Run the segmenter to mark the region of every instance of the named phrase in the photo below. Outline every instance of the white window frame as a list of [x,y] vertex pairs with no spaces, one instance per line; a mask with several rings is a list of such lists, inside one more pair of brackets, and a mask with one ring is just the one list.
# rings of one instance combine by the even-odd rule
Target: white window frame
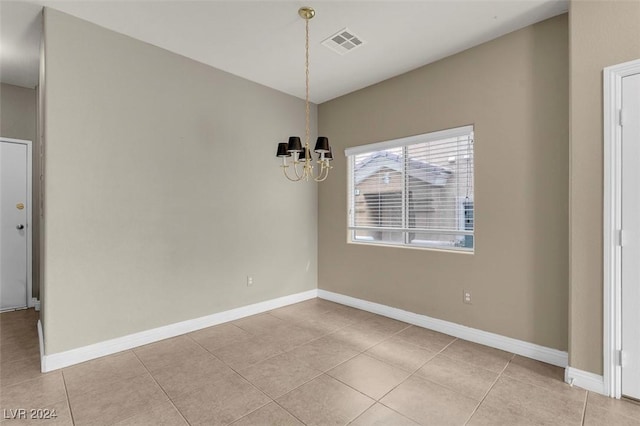
[[[403,243],[379,241],[367,238],[354,238],[355,230],[352,226],[353,214],[351,200],[354,190],[353,173],[354,163],[356,155],[396,148],[404,147],[414,144],[436,141],[456,137],[471,135],[472,141],[474,137],[474,124],[412,136],[386,141],[346,148],[345,153],[348,167],[347,174],[347,243],[352,244],[397,247],[402,248],[460,253],[469,254],[474,254],[477,243],[475,233],[475,200],[473,195],[474,207],[474,231],[468,231],[462,230],[456,231],[456,235],[473,235],[473,248],[460,247],[454,245],[449,246],[436,242],[432,244],[427,243],[421,244],[410,244],[405,235]],[[392,231],[405,232],[410,231],[410,228],[393,228]],[[433,230],[433,234],[448,234],[448,231]],[[405,204],[405,195],[404,190],[402,194],[403,200],[402,206],[404,214]],[[362,230],[366,230],[366,227],[358,227]],[[472,172],[475,174],[475,164]],[[419,231],[423,233],[429,232]]]

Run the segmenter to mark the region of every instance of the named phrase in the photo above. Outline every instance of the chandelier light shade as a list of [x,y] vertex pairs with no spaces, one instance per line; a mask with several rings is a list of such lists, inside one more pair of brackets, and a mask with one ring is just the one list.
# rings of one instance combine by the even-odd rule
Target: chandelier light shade
[[288,151],[291,152],[300,152],[303,150],[300,138],[296,136],[292,136],[289,138],[288,145]]
[[317,140],[314,151],[319,154],[323,153],[327,154],[326,153],[330,152],[330,148],[328,138],[326,137],[318,137]]
[[311,154],[308,148],[304,147],[302,153],[301,151],[298,157],[298,162],[302,163],[308,161],[306,160],[311,158]]
[[[328,138],[323,136],[318,137],[313,151],[317,156],[316,164],[319,166],[319,172],[314,173],[314,163],[310,146],[310,128],[309,85],[309,22],[315,15],[315,10],[310,7],[303,7],[299,9],[298,13],[305,21],[305,117],[306,121],[304,146],[299,136],[290,136],[287,142],[278,143],[276,156],[283,159],[281,167],[286,178],[292,181],[299,181],[303,180],[308,181],[312,179],[317,182],[323,181],[328,177],[329,171],[332,168],[329,163],[333,158],[331,149]],[[286,162],[288,157],[293,157],[293,177],[289,174],[288,169],[292,166]],[[298,165],[301,165],[301,170],[298,169]]]
[[329,151],[329,152],[325,154],[325,159],[329,161],[332,161],[333,159],[331,147]]
[[277,155],[277,157],[289,157],[292,155],[291,154],[288,150],[288,144],[283,142],[278,144]]

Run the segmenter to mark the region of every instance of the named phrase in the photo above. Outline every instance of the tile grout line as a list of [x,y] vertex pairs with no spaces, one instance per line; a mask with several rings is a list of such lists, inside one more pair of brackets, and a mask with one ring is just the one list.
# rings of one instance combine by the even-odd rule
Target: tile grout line
[[[362,349],[359,353],[356,349],[357,354],[345,360],[325,371],[324,374],[331,370],[336,368],[341,365],[351,360],[360,355],[364,354],[374,347],[379,345],[389,340],[398,334],[412,326],[411,324],[406,325],[408,326],[396,332],[391,334],[380,341],[368,346],[363,350]],[[378,359],[372,356],[371,357],[390,366],[387,362]],[[326,335],[328,336],[335,333],[340,330],[335,331]],[[352,324],[349,325],[342,328],[345,328],[350,326],[354,324]]]
[[277,401],[274,398],[273,402],[287,413],[297,420],[302,424],[306,426],[308,424],[303,421],[303,420],[299,418],[288,410]]
[[[332,376],[328,374],[328,372],[348,362],[361,355],[371,356],[366,354],[367,351],[376,346],[388,340],[394,336],[407,328],[411,327],[410,323],[408,326],[380,341],[370,346],[359,352],[356,351],[356,354],[348,358],[323,372],[315,378],[321,375],[325,375],[340,382],[354,390],[371,399],[377,402],[379,401],[374,398],[370,397],[359,390],[354,388],[350,385],[341,381],[341,380]],[[398,368],[374,357],[370,357],[389,366],[394,368]],[[306,384],[312,380],[310,380],[304,383]],[[401,370],[406,372],[407,371],[399,368]]]
[[[192,340],[202,348],[226,366],[231,369],[236,373],[240,374],[236,369],[216,355],[216,354],[202,345],[192,337],[189,334],[185,335]],[[249,365],[244,368],[252,367],[260,363],[268,360],[283,354],[287,352],[282,351],[282,352],[274,354],[266,358],[265,359]],[[220,349],[232,346],[238,343],[233,343],[216,349]],[[257,334],[250,333],[252,338],[259,337]],[[243,331],[247,332],[246,330],[242,329]],[[241,342],[244,344],[245,342]]]
[[[350,321],[346,324],[330,332],[329,332],[321,337],[325,337],[333,335],[346,328],[351,327],[357,324],[362,322],[362,320],[359,320],[355,319],[357,320],[352,320]],[[327,311],[325,314],[329,312],[331,311]],[[313,340],[317,340],[319,339],[315,339]],[[368,350],[368,347],[367,349],[364,350]],[[362,311],[365,312],[367,311]]]
[[[344,382],[338,378],[332,376],[325,372],[326,373],[322,373],[331,379],[335,380],[344,385],[357,392],[361,394],[367,398],[373,400],[375,406],[375,403],[379,402],[377,399],[371,396],[366,394],[362,391],[356,388],[349,384]],[[371,406],[367,408],[368,410]]]
[[588,402],[589,392],[588,390],[585,395],[584,403],[582,412],[581,425],[585,426],[584,425],[586,417],[586,410]]
[[272,399],[270,399],[270,401],[264,404],[259,406],[252,410],[244,414],[240,417],[236,419],[234,419],[231,423],[227,423],[228,426],[230,426],[242,419],[263,408],[272,403],[276,402]]
[[347,426],[353,423],[354,422],[363,415],[374,406],[379,404],[381,406],[414,423],[417,425],[421,424],[404,414],[392,408],[387,406],[378,400],[373,405],[369,407],[354,419],[347,424]]
[[[530,381],[523,380],[523,379],[512,376],[507,373],[505,377],[512,381],[539,389],[554,393],[559,392],[544,385]],[[559,382],[567,387],[575,389],[581,391],[588,392],[587,390],[577,386],[572,387],[568,384],[561,381]],[[543,363],[542,361],[533,360],[537,362]],[[518,355],[514,355],[514,359]],[[525,358],[527,357],[521,356]]]
[[[392,334],[381,341],[374,344],[366,348],[360,352],[356,352],[356,354],[332,367],[325,371],[318,370],[320,373],[301,384],[279,396],[277,398],[280,398],[292,392],[310,382],[324,375],[343,384],[366,397],[374,401],[373,404],[368,407],[362,412],[356,418],[361,415],[376,404],[379,401],[369,396],[336,378],[328,374],[328,372],[364,353],[373,347],[391,338],[397,334],[412,326],[411,324],[407,324],[407,326]],[[342,329],[353,325],[360,321],[354,321],[344,326],[322,336],[297,346],[286,352],[272,356],[264,360],[254,364],[252,366],[268,360],[275,357],[289,352],[298,347],[335,333]],[[227,366],[239,375],[246,381],[263,393],[275,403],[287,412],[304,424],[304,422],[277,402],[276,398],[271,398],[270,396],[258,388],[246,378],[238,371],[237,371],[232,367],[225,363]],[[244,417],[265,406],[264,405],[246,414]],[[203,349],[208,350],[201,345],[200,345]],[[354,419],[349,422],[350,423],[356,420]],[[192,338],[198,345],[199,343]],[[233,422],[239,421],[238,419]],[[215,354],[211,354],[215,357]],[[384,362],[379,360],[377,361]],[[252,367],[250,366],[246,368]]]
[[503,368],[499,373],[493,383],[485,393],[472,412],[469,417],[465,422],[466,426],[473,417],[486,398],[498,381],[515,357],[517,355],[513,354],[509,360]]
[[[0,342],[1,346],[6,347],[8,343],[11,347],[17,342],[9,342],[12,340],[18,339],[19,342],[29,341],[25,336],[36,329],[36,343],[37,343],[37,321],[33,324],[25,323],[25,321],[30,321],[32,318],[22,318],[14,321],[20,324],[19,329],[24,327],[25,328],[15,335],[6,336],[6,332],[2,334],[1,330],[7,327],[6,324],[0,326]],[[6,361],[6,356],[0,356],[0,369],[3,370],[13,366],[10,364],[17,364],[23,362],[27,359],[33,358],[34,362],[38,365],[38,376],[25,379],[19,381],[8,385],[1,384],[0,388],[5,388],[11,386],[17,385],[42,377],[47,373],[40,372],[40,354],[38,351],[38,345],[37,344],[33,355],[22,356],[18,358]],[[1,313],[16,312],[18,311],[6,311]],[[23,310],[27,312],[29,308]],[[14,327],[12,331],[16,330]]]
[[[434,353],[434,355],[432,356],[418,367],[414,372],[409,374],[409,376],[395,386],[377,400],[377,404],[378,403],[387,408],[417,423],[419,423],[418,421],[388,406],[382,402],[382,399],[388,395],[412,377],[416,375],[417,372],[438,355],[445,351],[452,344],[459,339],[452,336],[453,340],[446,345],[439,351]],[[413,345],[425,349],[427,349],[418,345]],[[420,380],[427,380],[417,376]],[[429,381],[431,383],[441,386],[439,384]]]
[[[405,343],[413,347],[423,349],[430,352],[431,354],[426,361],[415,363],[420,366],[412,371],[408,369],[401,368],[367,353],[372,349],[386,342],[392,342],[392,339],[398,339],[398,335],[411,328],[421,329],[421,327],[405,323],[405,327],[384,337],[389,331],[383,332],[376,328],[369,329],[366,325],[369,324],[374,327],[381,325],[383,329],[385,323],[381,324],[375,321],[371,322],[374,317],[362,318],[360,315],[356,320],[351,320],[347,313],[331,322],[330,326],[336,325],[336,322],[340,323],[343,319],[350,321],[345,324],[330,332],[319,327],[312,328],[313,325],[318,325],[318,322],[311,323],[306,320],[300,323],[294,322],[290,319],[281,318],[269,312],[265,313],[273,318],[277,318],[294,327],[307,330],[306,326],[310,326],[309,330],[322,333],[320,336],[294,346],[289,349],[243,368],[242,370],[234,368],[226,363],[214,353],[210,351],[201,344],[193,337],[193,333],[184,333],[184,335],[189,337],[197,346],[201,348],[213,358],[219,361],[229,369],[238,375],[242,380],[250,385],[261,393],[265,395],[266,401],[264,404],[233,420],[233,424],[243,419],[268,405],[272,402],[276,404],[274,407],[279,407],[294,418],[304,424],[304,422],[278,402],[275,398],[281,398],[322,376],[326,376],[329,379],[333,379],[373,401],[373,403],[352,419],[347,422],[349,424],[354,422],[368,411],[378,404],[405,418],[412,419],[400,412],[388,407],[380,401],[386,397],[400,386],[413,377],[441,386],[454,392],[460,394],[446,385],[442,385],[418,374],[418,372],[428,364],[433,361],[436,356],[441,356],[459,363],[471,365],[468,361],[458,361],[444,353],[449,347],[459,340],[467,342],[449,335],[453,339],[438,351],[432,351],[411,341],[400,339]],[[356,354],[324,371],[310,367],[318,374],[307,380],[303,383],[277,397],[273,398],[259,388],[255,385],[246,377],[242,373],[248,369],[281,355],[289,354],[296,349],[314,342],[328,336],[334,335],[345,329],[353,330],[353,338],[344,339],[346,337],[341,335],[340,342],[350,342],[342,345],[342,349],[347,349],[352,350]],[[407,377],[379,398],[374,398],[355,388],[335,377],[328,374],[331,371],[361,355],[366,355],[388,366],[404,371]],[[511,353],[506,364],[497,374],[496,378],[477,404],[464,424],[469,424],[486,401],[487,397],[494,389],[498,381],[503,380],[512,380],[517,383],[528,386],[541,389],[547,389],[546,382],[535,383],[529,382],[529,378],[517,378],[512,376],[513,370],[506,371],[511,364],[518,365],[515,361],[517,356]],[[153,380],[160,388],[168,400],[188,425],[190,423],[176,406],[165,390],[156,379],[154,375],[136,353],[133,349],[131,351],[144,368],[146,373],[150,375]],[[65,369],[61,369],[61,376],[65,390],[65,395],[67,406],[69,410],[72,424],[76,424],[70,402],[70,396],[66,382]],[[583,401],[581,424],[584,425],[586,420],[586,409],[590,406],[594,406],[589,392],[585,391]],[[379,337],[383,336],[381,340],[363,349],[358,348],[363,339],[365,343],[373,336],[374,341]],[[257,334],[247,331],[231,322],[228,324],[248,333],[254,341],[258,338],[267,336],[264,334]],[[597,407],[612,412],[616,412],[612,407]],[[326,310],[322,315],[328,314],[332,311],[342,315],[341,311]],[[131,415],[120,421],[125,421],[139,414],[139,412]],[[278,348],[284,348],[286,344],[281,344]],[[355,347],[349,346],[350,343],[355,343]],[[618,413],[627,418],[626,414]],[[159,403],[154,406],[157,407],[163,403]],[[358,316],[354,313],[351,318]],[[280,330],[280,332],[286,332],[286,330]],[[78,411],[76,415],[82,414]],[[379,315],[373,314],[376,318]],[[363,330],[360,326],[365,326]],[[21,384],[29,380],[18,383]],[[555,387],[550,390],[555,391]],[[304,312],[300,315],[304,316]],[[208,342],[203,340],[205,344]],[[581,403],[578,399],[577,403]],[[218,325],[210,327],[213,328]]]
[[439,355],[450,345],[456,340],[460,340],[452,336],[453,340],[449,343],[442,349],[438,351],[434,351],[426,347],[419,345],[407,340],[400,338],[401,342],[409,345],[421,350],[427,351],[433,353],[433,355],[416,369],[412,371],[407,370],[401,367],[392,365],[386,361],[377,357],[373,354],[366,353],[377,346],[389,341],[400,334],[404,331],[412,327],[422,328],[423,327],[408,324],[408,326],[397,332],[387,338],[376,344],[366,349],[363,353],[379,361],[410,373],[412,375],[433,359],[435,356]]
[[[510,381],[517,382],[519,386],[528,386],[540,390],[552,393],[557,395],[558,391],[555,390],[541,384],[536,383],[524,380],[510,375],[506,373],[506,369],[516,357],[521,355],[513,354],[512,358],[507,365],[503,371],[501,372],[499,377],[503,377]],[[576,388],[580,391],[584,391],[586,395],[588,395],[588,391],[578,387]],[[559,382],[564,385],[569,386],[569,385],[563,382]],[[537,362],[543,363],[541,361],[536,361]],[[482,401],[484,403],[484,397]],[[489,391],[494,387],[492,387]]]
[[[44,377],[46,377],[52,373],[56,373],[54,372],[42,373],[40,372],[38,376],[30,378],[14,383],[12,383],[8,385],[0,384],[0,390],[5,390],[12,387],[16,386],[23,385],[28,382],[34,381]],[[6,364],[9,364],[13,362],[12,360],[11,362],[5,363],[5,365],[4,366],[0,365],[0,370],[6,369]]]
[[358,414],[355,418],[347,422],[345,426],[349,426],[359,418],[361,417],[374,406],[378,403],[376,402],[374,402],[374,404],[368,407],[362,412]]
[[[396,368],[408,373],[406,370],[392,365],[384,361],[366,354],[370,349],[387,341],[398,334],[413,326],[409,323],[407,326],[385,338],[379,342],[368,347],[355,355],[323,372],[324,374],[333,379],[338,381],[343,384],[369,398],[375,401],[373,405],[367,408],[367,410],[377,403],[390,392],[409,378],[414,373],[410,373],[407,377],[397,385],[377,399],[370,396],[337,378],[327,373],[359,356],[364,355],[368,356],[393,368]],[[423,363],[423,365],[433,358],[433,357]]]
[[[313,342],[333,334],[341,330],[354,324],[355,323],[349,323],[331,332],[323,334],[318,337],[294,346],[277,354],[272,355],[265,359],[250,365],[247,368],[281,355],[292,351],[302,346]],[[203,346],[192,337],[190,335],[191,333],[184,334],[191,338],[194,342],[198,343],[201,347],[214,356],[226,365],[233,369],[232,367],[225,362],[219,358],[212,352]],[[262,337],[233,323],[236,321],[233,321],[228,323],[248,333],[253,337]],[[288,323],[288,320],[282,319],[272,314],[271,316],[280,320]],[[218,349],[230,346],[236,344],[232,342],[232,344],[224,346]],[[294,326],[298,327],[294,322]],[[267,312],[263,314],[270,314]],[[322,314],[326,314],[328,311]],[[264,315],[262,314],[256,314],[259,315]]]
[[[188,425],[192,425],[186,418],[183,414],[178,408],[162,386],[161,386],[148,368],[144,363],[139,357],[135,351],[131,350],[131,351],[136,358],[142,365],[146,372],[147,372],[154,382],[161,390],[164,393],[168,400],[174,408],[180,415],[186,423]],[[133,417],[138,413],[128,417],[129,418]],[[127,420],[124,419],[120,421]]]
[[[292,347],[277,354],[272,355],[265,359],[250,365],[245,368],[251,367],[268,360],[287,353],[291,352],[296,349],[307,344],[311,343],[328,336],[332,335],[345,328],[352,326],[358,322],[360,322],[357,320],[348,323],[330,332],[323,334],[318,337]],[[240,373],[213,353],[198,342],[190,335],[192,333],[186,333],[185,336],[187,336],[205,350],[211,354],[237,373],[240,374]],[[235,326],[249,334],[253,337],[262,337],[233,323],[236,321],[232,321],[227,323]],[[274,315],[270,315],[273,317],[283,321],[289,322]],[[365,349],[365,351],[369,350],[372,347],[382,342],[382,341]],[[233,342],[232,344],[221,347],[221,348],[230,346],[234,344]],[[328,310],[322,314],[325,314],[332,311]],[[269,312],[256,315],[270,314]],[[410,323],[405,329],[412,325]],[[297,327],[296,323],[292,324]]]
[[[238,371],[234,368],[223,361],[198,342],[188,333],[186,336],[212,356],[217,360],[224,364],[224,365],[235,373],[243,380],[264,395],[270,400],[264,404],[259,406],[231,422],[230,425],[251,414],[256,411],[261,409],[268,405],[272,402],[276,402],[274,398],[267,394],[256,386],[246,378]],[[255,336],[252,332],[251,335]],[[267,358],[269,359],[273,357]]]
[[[612,413],[637,421],[637,417],[635,417],[611,408],[612,407],[598,406],[600,407],[596,407],[596,408],[607,411],[608,413]],[[634,400],[631,400],[623,396],[620,398],[614,398],[615,401],[631,404],[638,406],[640,406],[640,403]],[[587,391],[587,395],[588,395],[590,391]]]
[[[498,371],[491,370],[482,366],[473,363],[466,360],[458,359],[454,358],[443,353],[436,354],[441,356],[452,362],[458,363],[488,372],[500,376],[506,367],[500,368],[500,370]],[[510,364],[512,360],[516,355],[512,353],[508,353],[512,355],[508,360],[506,366]]]
[[73,411],[71,407],[69,394],[64,373],[64,369],[62,369],[61,374],[65,391],[67,406],[68,406],[71,419],[73,425],[77,424],[76,423],[73,415]]
[[[188,333],[186,336],[217,360],[224,364],[225,366],[237,374],[242,377],[242,379],[248,382],[257,389],[268,397],[274,399],[261,390],[259,389],[245,378],[239,370],[230,365],[220,358],[215,354],[202,345],[191,336]],[[286,353],[287,352],[282,352],[277,354],[270,356],[261,361],[249,365],[243,368],[245,369],[251,368],[256,365]],[[251,333],[253,337],[258,337],[258,336]]]
[[[435,354],[423,363],[413,372],[409,374],[409,376],[395,386],[382,396],[378,401],[379,402],[384,405],[381,400],[412,377],[416,375],[416,373],[428,363],[433,360],[436,356],[440,354],[456,341],[460,339],[454,337],[452,341],[450,342],[439,351],[434,353]],[[391,409],[391,407],[386,407]],[[421,377],[417,377],[421,379]],[[421,347],[424,349],[426,348]]]
[[[332,376],[328,374],[329,370],[323,374],[337,381],[353,390],[374,401],[373,404],[368,407],[361,413],[355,418],[350,421],[346,424],[348,425],[354,422],[366,412],[370,409],[377,404],[379,404],[387,408],[412,421],[415,421],[404,414],[399,412],[388,406],[384,405],[381,401],[384,397],[407,380],[412,374],[412,373],[386,393],[384,394],[378,399],[366,394],[358,389],[357,389],[349,384],[344,382],[338,378]],[[362,353],[357,356],[364,354]],[[377,360],[383,362],[385,361]],[[406,372],[406,370],[401,370]],[[350,358],[350,360],[354,358]],[[336,368],[337,366],[332,368]]]
[[[243,328],[235,323],[236,322],[241,321],[245,319],[262,315],[268,315],[274,318],[297,327],[298,323],[294,321],[289,318],[282,318],[271,313],[275,311],[289,306],[284,306],[286,307],[279,308],[261,313],[242,318],[236,320],[230,321],[227,323],[234,325],[244,331],[255,336],[259,336],[251,331]],[[320,315],[325,315],[333,310],[329,309],[321,313]],[[344,326],[339,328],[340,329],[352,325],[349,323]],[[334,330],[333,332],[329,333],[325,333],[325,335],[333,333],[338,330]],[[306,320],[300,322],[303,323],[310,320]],[[293,307],[295,305],[288,305]],[[302,301],[298,303],[303,303]]]
[[[4,384],[0,385],[0,388],[5,388],[16,385],[22,384],[28,381],[42,377],[46,376],[48,373],[42,373],[39,369],[39,375],[35,377],[25,379],[5,386]],[[27,358],[18,359],[9,361],[5,361],[4,364],[0,364],[0,369],[7,369],[10,364],[23,362]],[[39,355],[33,355],[32,357],[38,365],[38,369],[40,366],[40,362]],[[0,343],[0,346],[4,346],[5,344]]]
[[[320,375],[315,378],[317,378],[323,375],[342,384],[355,391],[374,402],[370,405],[353,419],[348,422],[347,425],[354,421],[377,403],[379,401],[374,398],[355,388],[348,384],[343,382],[339,379],[332,376],[325,372]],[[287,394],[294,390],[293,388],[291,391],[287,392]],[[337,366],[332,368],[336,368]]]
[[374,398],[370,398],[373,400],[373,403],[366,408],[360,413],[352,419],[345,424],[348,425],[352,423],[373,407],[378,403]]
[[[399,321],[407,325],[379,341],[359,351],[356,350],[354,355],[317,375],[292,389],[279,396],[279,398],[290,393],[323,375],[325,375],[329,378],[339,382],[368,398],[374,402],[355,418],[357,418],[377,403],[389,393],[399,386],[411,377],[421,368],[434,358],[436,355],[440,354],[444,351],[452,344],[459,339],[454,337],[450,342],[426,361],[412,373],[411,373],[401,382],[379,398],[380,399],[373,398],[332,376],[328,374],[328,372],[365,353],[372,348],[391,339],[409,328],[417,326]],[[273,398],[260,389],[242,375],[242,373],[223,361],[192,337],[190,332],[185,335],[204,350],[220,361],[237,374],[245,381],[268,398],[294,417],[300,421],[302,421],[283,407]],[[288,350],[271,356],[259,362],[246,367],[248,368],[256,365],[278,356],[288,353],[299,347],[310,343],[325,337],[330,336],[348,327],[361,323],[366,322],[366,319],[351,321],[343,326],[329,333],[324,334],[317,338],[308,341],[299,345],[295,346]],[[269,402],[251,411],[233,421],[235,422],[268,405]],[[260,336],[235,324],[229,322],[233,325],[252,335],[254,338]],[[270,315],[268,311],[266,314],[283,321],[288,322],[274,315]],[[377,360],[396,369],[397,367],[393,366],[382,360]],[[408,342],[412,345],[427,350],[424,347]],[[403,413],[398,413],[403,416],[406,417]],[[389,407],[392,411],[396,412]],[[400,369],[406,372],[406,370]],[[353,422],[354,419],[349,422]]]

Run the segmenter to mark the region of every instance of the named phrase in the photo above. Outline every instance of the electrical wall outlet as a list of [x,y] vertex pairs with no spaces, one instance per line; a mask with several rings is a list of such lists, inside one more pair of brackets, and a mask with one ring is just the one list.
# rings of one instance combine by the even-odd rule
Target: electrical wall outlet
[[472,294],[470,290],[463,290],[463,303],[468,304],[472,304]]
[[248,287],[253,286],[253,276],[247,276],[247,285]]

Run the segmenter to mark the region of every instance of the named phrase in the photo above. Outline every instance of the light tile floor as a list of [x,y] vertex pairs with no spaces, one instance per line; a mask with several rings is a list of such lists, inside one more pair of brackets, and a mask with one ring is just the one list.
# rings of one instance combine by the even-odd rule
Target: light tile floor
[[[308,301],[45,374],[39,373],[39,352],[36,328],[37,314],[32,310],[0,314],[0,404],[2,425],[17,424],[59,425],[214,425],[221,424],[250,425],[492,425],[640,425],[640,404],[614,400],[562,383],[563,369],[320,299]],[[21,409],[55,410],[57,417],[52,420],[17,421],[8,418]]]

